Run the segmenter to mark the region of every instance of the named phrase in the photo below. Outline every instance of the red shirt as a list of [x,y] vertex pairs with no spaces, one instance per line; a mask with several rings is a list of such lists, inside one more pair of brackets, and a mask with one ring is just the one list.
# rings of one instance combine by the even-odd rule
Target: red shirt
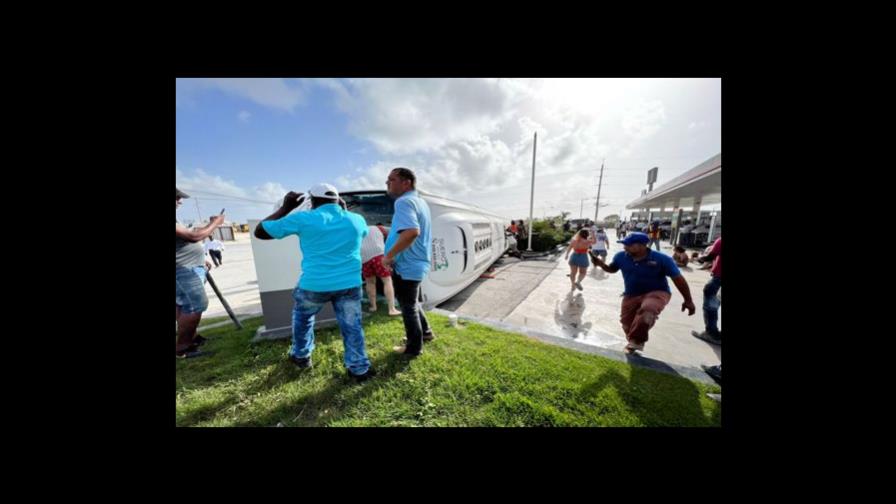
[[715,254],[715,257],[711,271],[712,276],[716,277],[721,278],[722,274],[721,273],[722,269],[721,262],[721,252],[722,248],[721,237],[714,242],[709,254]]

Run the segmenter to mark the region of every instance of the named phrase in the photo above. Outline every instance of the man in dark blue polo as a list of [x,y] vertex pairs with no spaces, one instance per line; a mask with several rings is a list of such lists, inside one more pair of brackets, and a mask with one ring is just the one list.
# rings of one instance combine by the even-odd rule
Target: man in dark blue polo
[[624,297],[621,309],[621,322],[628,341],[625,349],[626,353],[642,350],[648,338],[648,333],[671,298],[671,292],[666,277],[670,277],[685,300],[681,311],[688,310],[688,315],[692,316],[696,309],[691,297],[689,286],[670,256],[650,249],[648,245],[651,241],[647,234],[640,232],[632,232],[624,239],[617,242],[624,244],[624,251],[616,254],[610,265],[606,265],[600,257],[596,258],[596,266],[611,274],[622,270],[625,287]]

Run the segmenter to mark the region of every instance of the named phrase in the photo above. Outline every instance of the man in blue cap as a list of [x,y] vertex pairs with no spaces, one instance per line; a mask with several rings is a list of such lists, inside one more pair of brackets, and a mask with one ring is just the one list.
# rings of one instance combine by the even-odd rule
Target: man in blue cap
[[666,277],[670,277],[683,297],[682,312],[687,308],[689,317],[694,315],[696,309],[687,283],[670,256],[650,249],[647,244],[651,241],[647,234],[640,232],[634,232],[617,242],[623,244],[624,251],[616,254],[610,264],[606,265],[601,258],[597,257],[596,266],[611,274],[622,270],[625,287],[624,297],[621,309],[621,322],[628,341],[625,349],[626,353],[642,350],[648,338],[648,333],[671,298],[671,292]]

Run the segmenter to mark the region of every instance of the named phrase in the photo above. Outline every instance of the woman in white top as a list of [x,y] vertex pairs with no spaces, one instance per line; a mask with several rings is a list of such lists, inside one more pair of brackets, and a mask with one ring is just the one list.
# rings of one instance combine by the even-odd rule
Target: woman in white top
[[381,264],[385,252],[384,247],[384,239],[388,232],[386,228],[379,226],[368,226],[368,234],[363,240],[361,246],[362,270],[362,276],[366,284],[366,288],[370,305],[369,312],[377,312],[376,278],[379,277],[383,283],[388,309],[388,314],[392,316],[401,315],[401,311],[395,309],[395,295],[390,270]]
[[[595,227],[594,234],[594,240],[592,243],[591,252],[592,260],[598,256],[605,260],[608,254],[609,246],[609,240],[603,228],[599,227]],[[592,262],[596,265],[595,261]]]

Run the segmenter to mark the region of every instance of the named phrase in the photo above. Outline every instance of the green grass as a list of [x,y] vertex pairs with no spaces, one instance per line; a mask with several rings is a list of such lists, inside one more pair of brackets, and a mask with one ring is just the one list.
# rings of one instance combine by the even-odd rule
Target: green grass
[[247,319],[241,332],[230,326],[203,331],[210,340],[204,347],[215,352],[213,356],[176,361],[176,426],[350,426],[720,426],[720,405],[705,396],[706,392],[720,392],[716,387],[535,341],[524,336],[473,324],[451,329],[445,316],[427,314],[438,339],[426,345],[424,355],[409,361],[390,350],[405,335],[400,318],[378,314],[364,320],[368,355],[380,375],[364,384],[356,384],[345,376],[342,341],[337,328],[317,331],[313,369],[300,370],[287,361],[288,340],[249,344],[262,318]]
[[218,317],[202,318],[198,327],[200,329],[206,326],[227,320],[229,320],[229,316],[220,316]]

